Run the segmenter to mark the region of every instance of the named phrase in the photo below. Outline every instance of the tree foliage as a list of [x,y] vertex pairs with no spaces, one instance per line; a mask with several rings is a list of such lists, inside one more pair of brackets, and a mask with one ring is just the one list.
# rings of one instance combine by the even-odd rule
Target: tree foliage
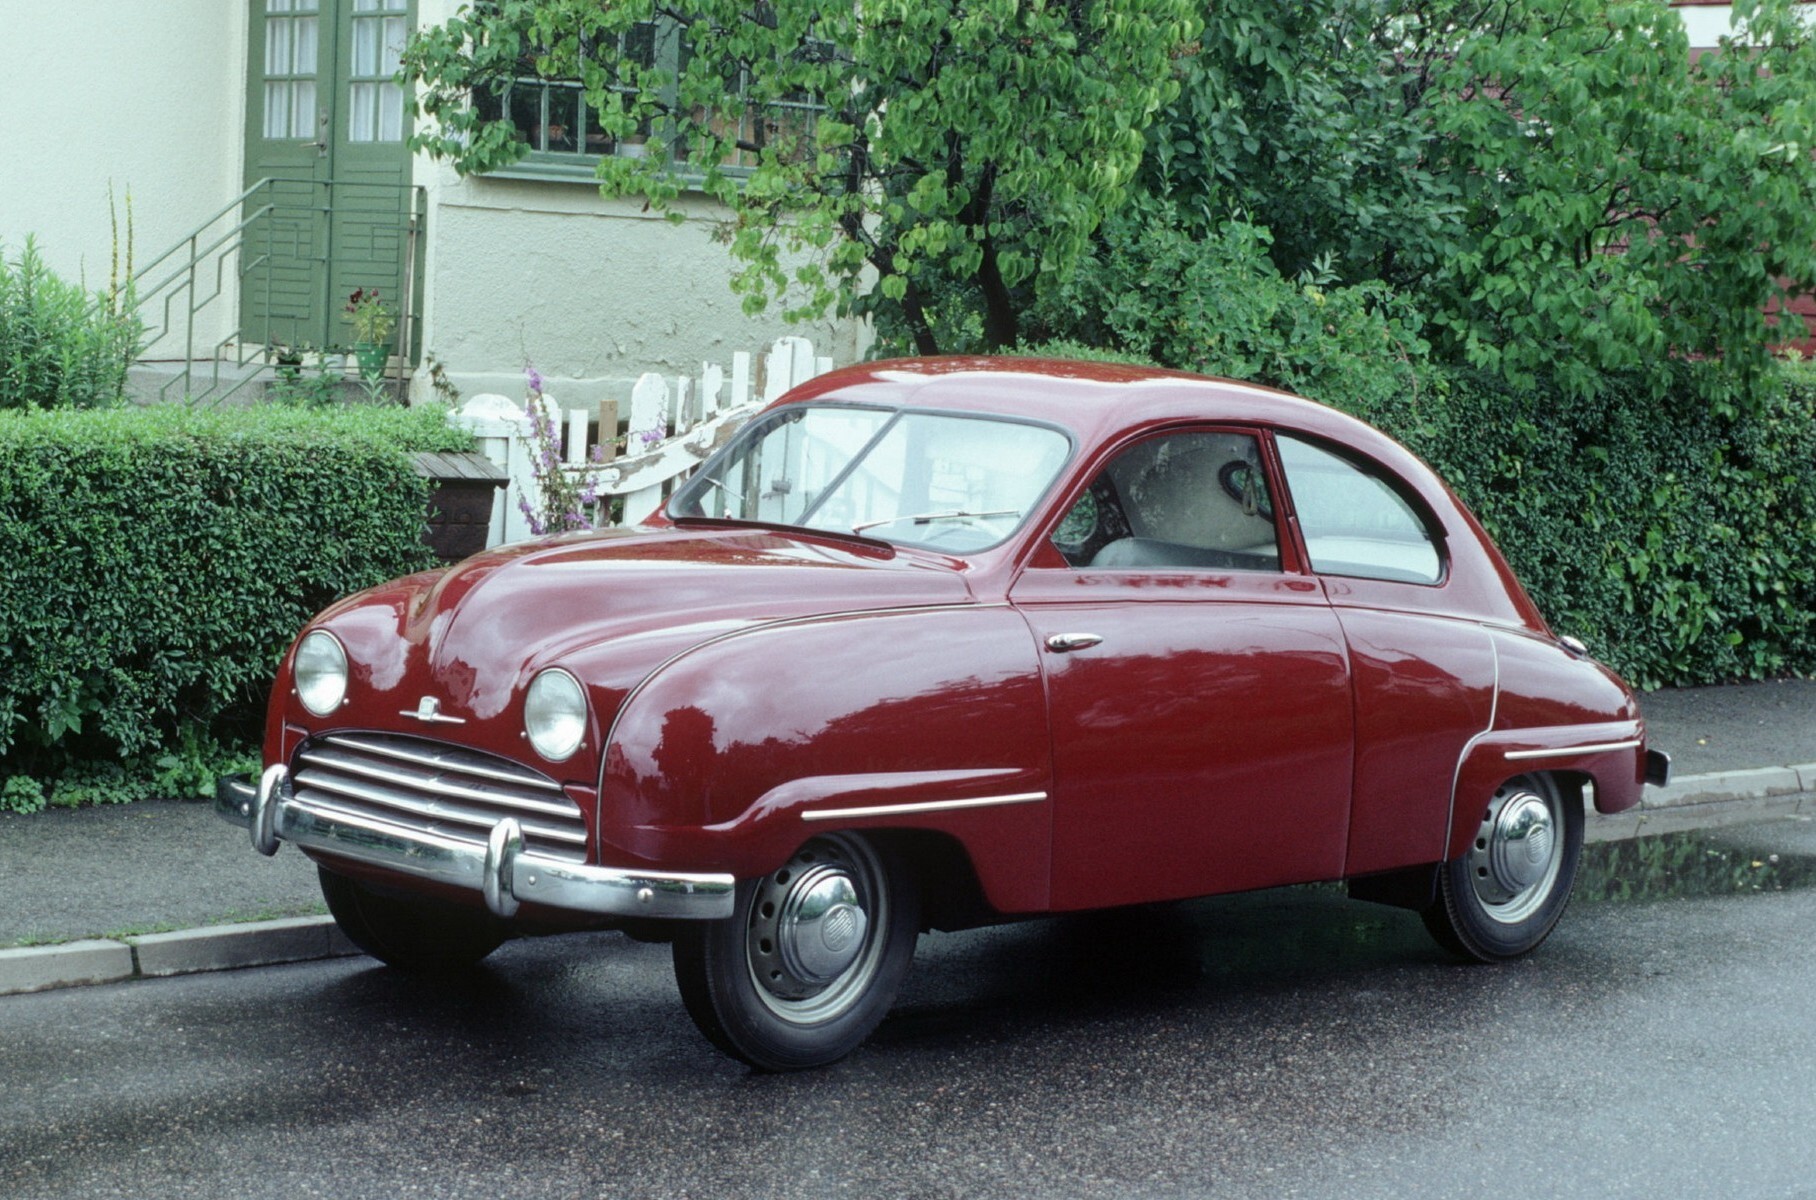
[[[679,215],[684,191],[695,188],[727,206],[725,237],[739,266],[734,285],[753,310],[785,296],[790,315],[877,313],[926,353],[941,349],[941,331],[958,330],[988,349],[1015,343],[1022,310],[1042,288],[1067,276],[1104,216],[1119,204],[1142,158],[1146,127],[1178,86],[1170,65],[1199,27],[1189,0],[621,0],[501,0],[467,8],[451,23],[421,34],[406,54],[406,73],[420,83],[420,108],[431,119],[416,144],[470,172],[503,166],[525,152],[506,122],[484,119],[472,96],[496,91],[527,69],[543,78],[578,79],[612,138],[649,137],[644,155],[602,157],[598,174],[606,194],[642,196],[659,211]],[[634,54],[650,21],[674,53]],[[818,108],[812,119],[801,119],[803,101]]]
[[1573,395],[1592,392],[1602,371],[1640,371],[1667,387],[1672,360],[1721,356],[1730,370],[1698,376],[1720,401],[1756,383],[1774,337],[1765,310],[1816,280],[1816,49],[1788,0],[1736,4],[1739,31],[1695,62],[1677,13],[1651,0],[1311,0],[1292,5],[1233,0],[1212,10],[1198,53],[1182,64],[1182,90],[1154,127],[1139,188],[1171,198],[1198,237],[1238,220],[1267,226],[1281,275],[1321,268],[1348,284],[1379,282],[1415,303],[1428,317],[1428,336],[1439,356],[1496,371],[1518,384],[1553,378]]

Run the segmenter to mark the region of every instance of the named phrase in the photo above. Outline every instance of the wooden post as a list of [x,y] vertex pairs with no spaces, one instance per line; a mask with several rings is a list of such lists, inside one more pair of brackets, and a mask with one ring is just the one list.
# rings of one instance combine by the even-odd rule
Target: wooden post
[[721,408],[721,394],[724,382],[724,371],[719,365],[711,363],[703,363],[699,393],[700,420],[704,421],[712,419]]
[[734,408],[743,406],[750,401],[752,384],[751,371],[752,363],[749,351],[736,351],[733,356],[731,389],[729,397],[729,405]]
[[566,413],[566,430],[564,452],[564,460],[570,465],[583,465],[587,460],[587,437],[589,429],[589,416],[584,409],[577,409]]
[[[653,373],[644,373],[633,388],[626,456],[635,458],[655,450],[667,434],[664,423],[668,402],[667,385],[661,376]],[[638,523],[655,511],[662,501],[661,485],[657,484],[626,495],[624,499],[624,524],[629,525]]]
[[618,427],[618,403],[613,400],[602,400],[598,406],[599,438],[598,443],[601,448],[601,462],[611,462],[617,455],[616,443]]

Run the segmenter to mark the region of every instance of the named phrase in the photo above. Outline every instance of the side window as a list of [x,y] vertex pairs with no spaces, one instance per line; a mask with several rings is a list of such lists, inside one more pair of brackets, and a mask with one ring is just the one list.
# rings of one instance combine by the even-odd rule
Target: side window
[[1083,567],[1279,571],[1280,559],[1273,504],[1255,436],[1235,433],[1183,433],[1149,439],[1126,450],[1104,468],[1054,532],[1053,542],[1071,565]]
[[1313,569],[1318,573],[1434,585],[1443,578],[1440,538],[1417,511],[1378,472],[1305,441],[1282,435],[1276,439],[1286,479]]

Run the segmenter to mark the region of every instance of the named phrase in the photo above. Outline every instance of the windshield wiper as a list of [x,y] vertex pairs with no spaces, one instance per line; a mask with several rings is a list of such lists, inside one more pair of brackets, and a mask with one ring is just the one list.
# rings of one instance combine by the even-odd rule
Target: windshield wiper
[[862,533],[867,530],[890,524],[905,523],[924,525],[935,521],[972,518],[982,519],[1004,516],[1021,516],[1021,509],[1005,509],[986,511],[972,511],[959,509],[893,517],[859,523],[851,527],[853,533]]

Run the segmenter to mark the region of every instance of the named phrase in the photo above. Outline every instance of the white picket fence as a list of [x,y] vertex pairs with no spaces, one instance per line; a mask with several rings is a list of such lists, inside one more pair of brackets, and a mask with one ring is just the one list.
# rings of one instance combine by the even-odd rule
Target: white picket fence
[[[565,409],[546,391],[540,399],[560,434],[562,469],[589,485],[599,499],[594,524],[636,525],[654,512],[676,485],[756,411],[794,386],[832,368],[830,358],[817,356],[806,337],[780,338],[758,362],[749,352],[735,352],[729,373],[719,364],[703,364],[698,378],[644,373],[633,387],[627,412],[613,399],[591,408]],[[543,492],[532,463],[538,451],[526,401],[495,394],[479,394],[451,414],[451,420],[475,434],[478,450],[507,472],[511,482],[495,498],[488,547],[535,536],[519,500],[540,513]],[[611,519],[613,507],[622,507],[615,521]]]

